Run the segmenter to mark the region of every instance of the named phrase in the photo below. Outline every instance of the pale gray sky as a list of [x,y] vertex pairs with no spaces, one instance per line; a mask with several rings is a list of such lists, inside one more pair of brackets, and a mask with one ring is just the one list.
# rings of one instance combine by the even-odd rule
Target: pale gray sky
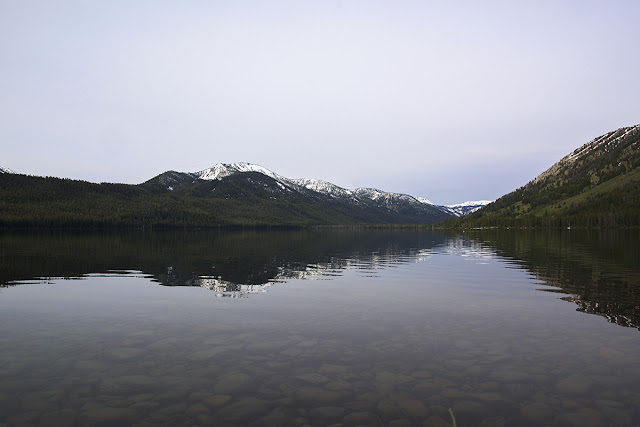
[[167,170],[198,171],[222,162],[253,162],[291,178],[320,178],[348,188],[364,186],[421,196],[441,204],[498,197],[522,185],[575,148],[608,131],[640,123],[639,1],[223,1],[0,1],[0,165],[22,173],[111,182],[139,183]]

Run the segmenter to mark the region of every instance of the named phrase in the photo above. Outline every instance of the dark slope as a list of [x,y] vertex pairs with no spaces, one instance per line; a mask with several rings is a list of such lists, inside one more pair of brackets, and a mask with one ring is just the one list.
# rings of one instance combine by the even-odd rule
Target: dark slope
[[173,172],[166,172],[140,185],[159,194],[169,194],[200,198],[218,198],[228,200],[238,200],[272,204],[284,203],[296,205],[295,210],[303,209],[311,213],[314,220],[325,218],[321,224],[383,223],[400,224],[430,224],[451,217],[451,214],[434,206],[416,202],[409,196],[384,193],[387,197],[374,200],[363,197],[337,197],[303,187],[287,181],[280,181],[258,172],[247,172],[235,173],[221,179],[209,180],[193,179],[195,174],[189,174]]
[[219,180],[208,181],[196,179],[193,174],[168,172],[139,185],[94,183],[49,177],[45,178],[14,174],[0,174],[0,226],[89,227],[209,227],[232,226],[289,226],[369,224],[429,224],[443,219],[447,215],[440,211],[397,209],[364,204],[351,204],[311,190],[294,191],[283,186],[272,178],[256,172],[238,173]]
[[153,193],[160,194],[176,190],[178,191],[190,188],[197,180],[197,174],[187,173],[172,171],[167,171],[139,185],[139,187],[143,188]]
[[525,226],[575,226],[598,227],[640,226],[640,125],[618,129],[601,136],[577,149],[526,185],[504,196],[471,215],[446,222],[448,227]]

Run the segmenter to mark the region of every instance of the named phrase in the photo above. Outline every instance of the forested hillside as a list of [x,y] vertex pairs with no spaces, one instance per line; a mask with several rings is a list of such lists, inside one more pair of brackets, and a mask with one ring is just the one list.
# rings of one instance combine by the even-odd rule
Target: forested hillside
[[577,149],[526,185],[502,197],[471,215],[445,222],[446,227],[460,228],[479,227],[573,227],[640,227],[640,125],[631,127],[622,128],[599,137]]
[[214,181],[198,181],[174,191],[160,191],[154,182],[137,185],[95,183],[49,177],[45,178],[7,173],[0,174],[0,226],[7,227],[215,227],[242,226],[292,226],[360,224],[426,224],[439,221],[448,216],[437,210],[433,213],[399,212],[372,205],[354,205],[333,201],[331,197],[310,191],[306,193],[288,192],[279,188],[271,177],[258,173],[250,172],[230,176]]

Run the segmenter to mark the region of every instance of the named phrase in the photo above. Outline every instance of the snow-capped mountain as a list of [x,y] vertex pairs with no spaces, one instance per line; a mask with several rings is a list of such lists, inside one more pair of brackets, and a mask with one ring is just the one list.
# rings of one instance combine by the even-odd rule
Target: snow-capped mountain
[[155,193],[173,192],[177,196],[184,194],[194,197],[218,198],[228,200],[257,200],[267,200],[299,207],[293,209],[290,214],[295,216],[313,206],[318,215],[331,218],[331,222],[380,223],[413,223],[430,224],[455,216],[448,208],[434,205],[426,199],[369,188],[347,189],[325,181],[307,178],[297,179],[287,178],[261,166],[249,163],[231,163],[229,164],[217,164],[210,168],[192,173],[168,171],[142,184],[143,187]]
[[253,227],[360,226],[384,224],[421,225],[435,224],[456,216],[449,208],[432,204],[427,199],[370,188],[346,189],[329,182],[313,179],[290,179],[257,165],[248,163],[216,164],[211,168],[195,172],[167,171],[138,185],[97,183],[8,173],[6,168],[2,168],[0,193],[13,195],[15,187],[32,188],[39,194],[49,195],[42,203],[52,202],[53,209],[43,208],[31,209],[38,204],[28,196],[30,192],[20,192],[7,217],[11,219],[10,224],[60,224],[59,219],[63,217],[63,224],[71,226],[90,224],[97,226],[158,227]]
[[198,178],[204,180],[214,180],[223,178],[237,173],[246,172],[256,172],[261,173],[277,180],[286,180],[286,178],[282,177],[267,169],[261,166],[254,164],[239,162],[240,163],[222,164],[223,163],[217,164],[210,168],[199,172],[197,172]]
[[298,179],[290,180],[294,183],[307,189],[334,197],[352,197],[354,192],[351,190],[345,189],[329,182],[315,179],[310,179],[304,178],[302,179]]
[[488,200],[480,200],[478,201],[469,201],[457,204],[447,205],[444,207],[448,208],[450,212],[459,217],[467,215],[476,211],[493,202],[494,201]]
[[15,172],[10,169],[6,168],[0,166],[0,173],[9,173],[14,174]]
[[259,165],[248,163],[241,162],[228,164],[219,164],[199,172],[182,175],[189,177],[196,177],[201,180],[219,180],[232,175],[245,172],[257,172],[272,178],[284,188],[293,191],[298,191],[305,189],[347,202],[358,204],[367,203],[373,203],[379,207],[383,207],[393,211],[397,211],[411,207],[419,209],[423,207],[435,208],[446,214],[454,216],[462,216],[475,211],[491,202],[489,201],[481,201],[465,202],[460,204],[445,206],[436,205],[427,199],[404,194],[387,192],[373,188],[346,189],[326,181],[308,178],[294,179],[287,178]]

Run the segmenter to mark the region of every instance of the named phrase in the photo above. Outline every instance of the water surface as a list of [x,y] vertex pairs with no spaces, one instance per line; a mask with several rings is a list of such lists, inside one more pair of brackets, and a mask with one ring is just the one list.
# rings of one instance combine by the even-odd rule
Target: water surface
[[508,232],[458,235],[414,231],[376,232],[332,231],[244,232],[0,233],[0,421],[10,425],[49,425],[94,426],[116,425],[395,426],[450,425],[454,415],[458,425],[640,425],[640,258],[637,233],[564,231],[546,232]]

